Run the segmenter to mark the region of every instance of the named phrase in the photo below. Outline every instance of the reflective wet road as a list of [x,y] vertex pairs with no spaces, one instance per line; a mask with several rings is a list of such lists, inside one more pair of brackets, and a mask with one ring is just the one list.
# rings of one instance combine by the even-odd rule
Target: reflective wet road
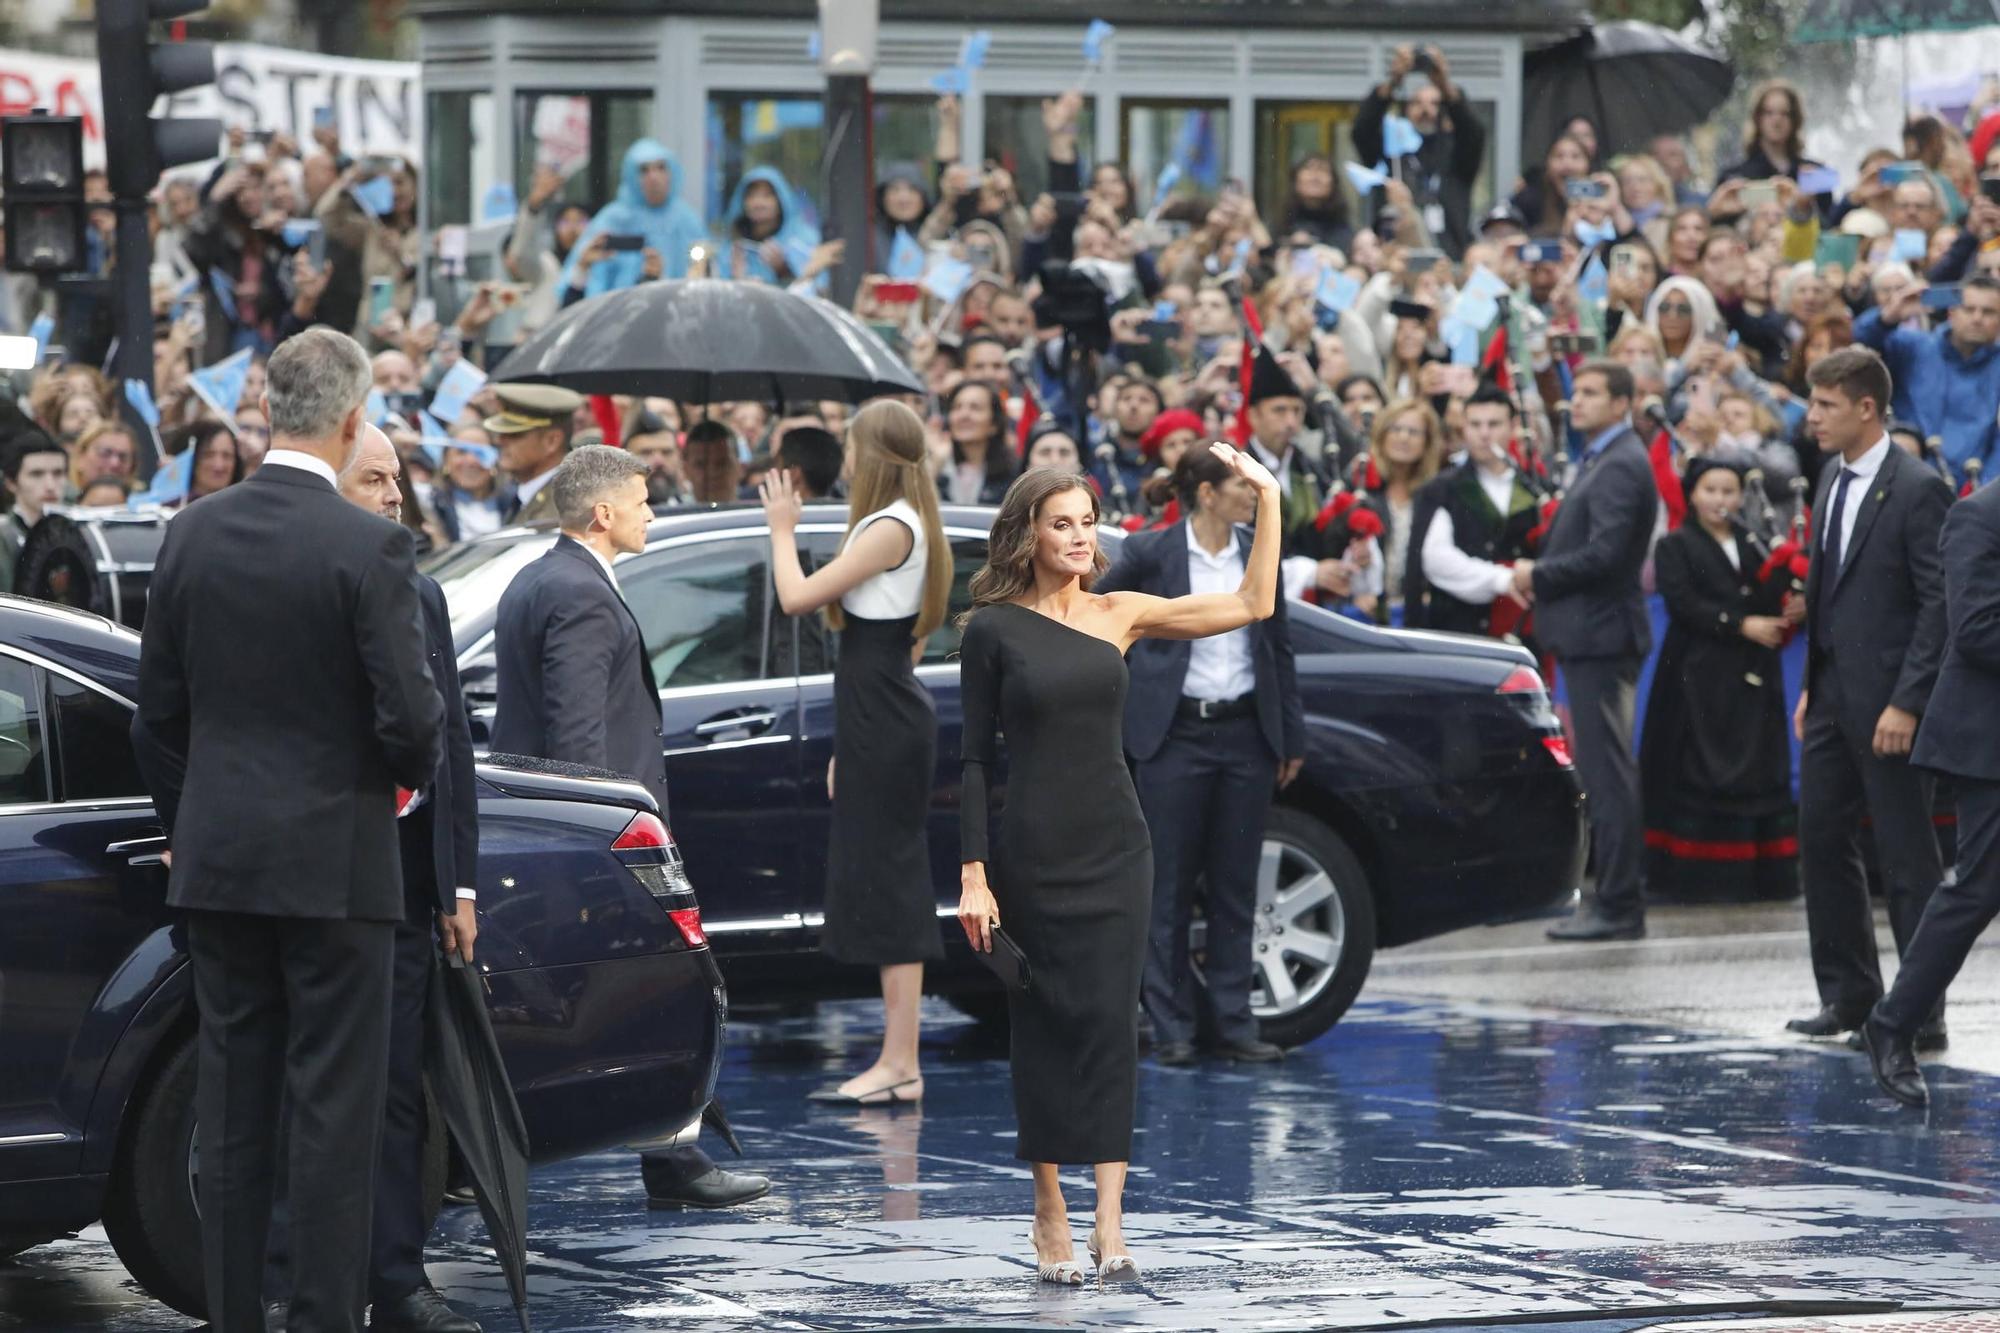
[[[647,1213],[631,1155],[607,1154],[537,1170],[531,1207],[533,1312],[537,1329],[855,1329],[876,1328],[1285,1329],[1549,1317],[1757,1309],[1772,1301],[1986,1305],[2000,1303],[2000,1078],[1934,1066],[1929,1118],[1896,1111],[1875,1095],[1860,1057],[1786,1040],[1703,1037],[1644,1024],[1505,1010],[1459,1000],[1366,999],[1335,1032],[1274,1068],[1145,1069],[1127,1233],[1146,1280],[1134,1288],[1040,1289],[1027,1239],[1028,1179],[1014,1160],[1003,1053],[940,1005],[927,1012],[928,1104],[919,1112],[806,1110],[803,1094],[863,1057],[873,1035],[866,1005],[828,1005],[811,1018],[737,1022],[723,1091],[754,1168],[779,1182],[768,1199],[724,1214]],[[189,1321],[144,1302],[96,1231],[0,1267],[0,1326],[47,1330],[187,1328]],[[476,1213],[454,1209],[444,1218],[430,1271],[446,1293],[497,1329],[512,1326],[496,1271],[482,1253]],[[1091,1199],[1079,1172],[1069,1191],[1080,1250]]]

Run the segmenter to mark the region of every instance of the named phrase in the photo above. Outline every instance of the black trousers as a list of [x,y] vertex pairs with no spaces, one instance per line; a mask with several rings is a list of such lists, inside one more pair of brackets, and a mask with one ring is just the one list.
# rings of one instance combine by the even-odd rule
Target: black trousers
[[1875,715],[1845,706],[1837,673],[1829,667],[1817,672],[1810,696],[1800,763],[1800,825],[1801,859],[1812,963],[1820,1001],[1846,1019],[1859,1022],[1883,995],[1874,923],[1860,841],[1863,816],[1872,822],[1877,859],[1884,885],[1891,927],[1899,954],[1904,954],[1943,871],[1933,823],[1933,778],[1903,758],[1879,759],[1872,750]]
[[1618,657],[1559,661],[1571,710],[1572,756],[1585,794],[1592,839],[1597,907],[1607,916],[1625,918],[1644,913],[1643,856],[1643,816],[1637,763],[1633,753],[1634,709],[1641,658]]
[[1956,875],[1938,886],[1927,903],[1916,930],[1903,949],[1901,965],[1894,984],[1875,1008],[1875,1017],[1896,1034],[1910,1038],[1942,1005],[1947,987],[1961,969],[1978,937],[2000,912],[2000,782],[1961,777],[1953,777],[1958,812]]
[[1253,932],[1263,835],[1279,766],[1254,715],[1220,721],[1176,718],[1159,753],[1136,767],[1136,787],[1153,842],[1154,894],[1141,1002],[1159,1043],[1193,1041],[1201,997],[1192,972],[1188,944],[1196,880],[1206,877],[1205,1002],[1219,1039],[1252,1040],[1259,1035],[1249,1000],[1254,971]]
[[393,923],[272,917],[194,911],[187,913],[188,939],[200,1025],[197,1090],[199,1186],[206,1291],[211,1325],[218,1333],[263,1333],[262,1292],[279,1143],[281,1098],[292,1103],[286,1159],[292,1205],[288,1220],[290,1252],[300,1257],[293,1274],[290,1328],[296,1333],[361,1329],[375,1173],[355,1165],[374,1162],[379,1149],[389,1025]]

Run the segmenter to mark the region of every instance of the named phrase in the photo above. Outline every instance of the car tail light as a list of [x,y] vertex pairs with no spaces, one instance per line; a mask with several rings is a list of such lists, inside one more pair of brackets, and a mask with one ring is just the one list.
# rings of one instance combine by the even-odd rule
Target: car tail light
[[1558,735],[1545,735],[1542,739],[1543,746],[1560,767],[1567,769],[1574,766],[1568,742],[1564,736]]
[[612,845],[613,851],[630,851],[657,849],[664,850],[673,844],[665,825],[657,816],[649,812],[642,811],[635,815]]
[[689,948],[701,948],[707,945],[706,936],[701,923],[700,910],[697,906],[687,908],[670,910],[668,914],[680,931]]
[[1500,694],[1534,694],[1544,692],[1544,683],[1540,675],[1534,668],[1527,666],[1517,666],[1499,685],[1496,692]]

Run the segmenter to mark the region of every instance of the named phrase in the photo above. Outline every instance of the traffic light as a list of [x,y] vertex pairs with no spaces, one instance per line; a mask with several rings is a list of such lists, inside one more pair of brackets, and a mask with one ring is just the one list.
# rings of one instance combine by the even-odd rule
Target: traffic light
[[208,42],[151,42],[152,21],[178,19],[206,8],[209,0],[97,0],[96,17],[108,179],[115,197],[130,199],[145,198],[168,167],[215,158],[224,129],[220,121],[208,118],[151,118],[150,110],[158,97],[213,83],[215,76],[214,50]]
[[83,190],[82,118],[36,113],[0,118],[0,189],[4,189],[5,266],[8,270],[51,274],[82,271],[86,268],[85,231],[87,211]]

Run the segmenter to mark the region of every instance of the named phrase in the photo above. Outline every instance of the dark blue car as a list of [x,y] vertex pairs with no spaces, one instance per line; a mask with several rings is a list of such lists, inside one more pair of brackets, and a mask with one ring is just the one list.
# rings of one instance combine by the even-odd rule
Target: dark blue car
[[[1293,1046],[1325,1032],[1354,1001],[1377,948],[1549,910],[1564,903],[1580,881],[1585,844],[1580,791],[1544,686],[1525,650],[1489,639],[1380,630],[1293,602],[1288,619],[1308,721],[1309,751],[1301,778],[1284,792],[1268,826],[1257,923],[1257,1010],[1267,1039]],[[768,565],[768,531],[760,508],[673,511],[652,523],[645,551],[619,560],[619,583],[639,622],[661,687],[674,831],[703,890],[706,927],[737,1001],[795,1000],[872,991],[875,971],[831,965],[818,951],[829,814],[824,775],[832,749],[834,640],[819,617],[787,618],[776,605]],[[935,696],[941,731],[930,828],[938,913],[951,953],[945,965],[926,969],[927,984],[978,1016],[999,1008],[989,975],[973,961],[953,918],[958,897],[959,704],[956,631],[948,624],[930,640],[917,674]],[[554,542],[552,531],[514,528],[449,550],[429,564],[447,593],[477,743],[494,704],[493,619],[499,596],[515,573]],[[956,567],[952,615],[968,606],[968,581],[985,560],[993,509],[947,507],[943,519]],[[835,554],[848,517],[843,507],[811,506],[798,529],[809,569]],[[1200,960],[1200,922],[1189,945]]]
[[[149,1293],[190,1315],[201,1315],[199,1231],[192,1190],[194,1016],[185,957],[165,909],[160,827],[135,770],[127,734],[136,687],[138,637],[94,617],[10,597],[0,599],[0,1097],[0,1258],[102,1219],[121,1260]],[[696,1129],[719,1072],[725,993],[689,882],[651,795],[634,783],[491,761],[478,765],[481,832],[479,961],[494,1024],[538,1159],[664,1140]],[[427,1161],[433,1199],[442,1189],[445,1143],[434,1135]]]

